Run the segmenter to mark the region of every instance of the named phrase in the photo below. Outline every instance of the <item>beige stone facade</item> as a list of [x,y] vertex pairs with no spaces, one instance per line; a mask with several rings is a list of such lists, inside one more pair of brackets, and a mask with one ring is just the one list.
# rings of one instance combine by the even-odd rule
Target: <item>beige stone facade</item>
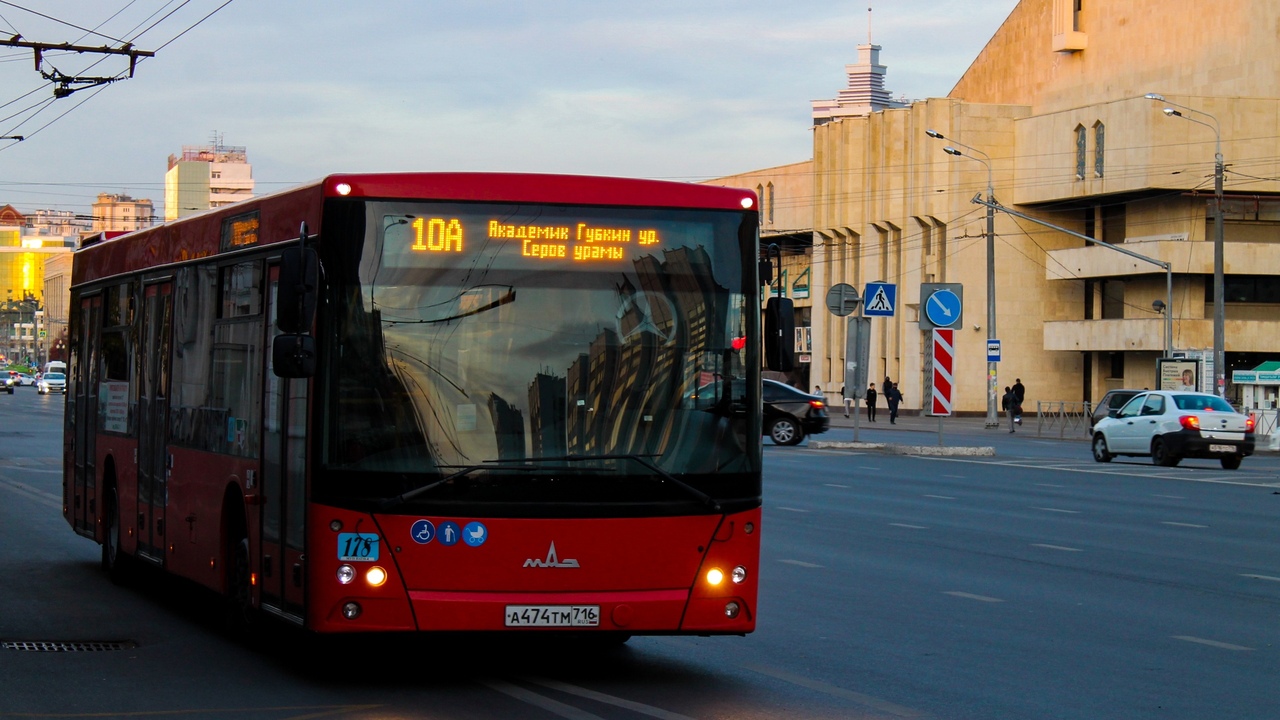
[[[1212,346],[1213,186],[1216,129],[1225,161],[1224,248],[1228,292],[1225,329],[1228,370],[1249,368],[1280,355],[1280,164],[1276,128],[1280,126],[1280,58],[1275,33],[1280,24],[1280,5],[1266,0],[1228,0],[1208,10],[1187,0],[1082,0],[1023,0],[946,97],[816,125],[813,161],[718,180],[718,184],[754,187],[770,181],[796,195],[773,199],[792,213],[811,213],[811,318],[814,350],[807,383],[839,388],[844,368],[844,321],[827,313],[821,299],[832,283],[897,282],[897,316],[873,321],[871,376],[877,383],[887,375],[902,383],[906,408],[922,408],[927,337],[918,329],[921,282],[963,283],[965,326],[957,332],[954,404],[958,412],[978,415],[987,409],[987,293],[986,208],[970,201],[992,185],[996,200],[1009,209],[1172,265],[1172,338],[1153,302],[1167,300],[1165,271],[1157,266],[1002,212],[995,212],[996,335],[1002,342],[997,389],[1022,378],[1029,400],[1097,400],[1109,387],[1155,387],[1156,361],[1168,343],[1177,351],[1201,351]],[[1161,113],[1170,103],[1183,117]],[[1147,100],[1146,93],[1160,93],[1167,101]]]

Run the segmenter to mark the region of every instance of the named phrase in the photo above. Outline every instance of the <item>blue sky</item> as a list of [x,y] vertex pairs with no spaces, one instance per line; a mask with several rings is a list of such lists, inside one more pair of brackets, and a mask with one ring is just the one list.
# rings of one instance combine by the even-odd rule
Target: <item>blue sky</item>
[[[608,2],[577,0],[447,2],[398,0],[235,0],[200,23],[226,0],[0,0],[0,34],[38,42],[119,45],[66,24],[96,31],[158,54],[139,63],[134,78],[74,93],[32,114],[53,92],[34,67],[32,50],[0,47],[0,118],[0,135],[27,134],[25,142],[0,141],[0,204],[87,212],[98,192],[150,197],[161,210],[167,156],[220,135],[225,144],[246,147],[260,194],[334,172],[434,170],[561,172],[698,180],[811,158],[810,100],[834,98],[868,33],[868,6],[834,2],[741,0]],[[886,86],[895,99],[945,96],[1017,1],[902,0],[873,10],[870,30],[888,70]],[[77,76],[112,76],[127,67],[121,58],[66,54],[49,52],[44,69]]]

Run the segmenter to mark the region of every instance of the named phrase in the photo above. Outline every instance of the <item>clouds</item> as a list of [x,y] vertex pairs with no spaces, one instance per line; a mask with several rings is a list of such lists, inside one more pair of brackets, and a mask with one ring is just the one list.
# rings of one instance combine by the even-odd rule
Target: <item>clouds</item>
[[[45,207],[86,212],[96,192],[123,192],[160,201],[166,157],[187,145],[204,144],[216,130],[228,145],[245,145],[261,192],[341,171],[416,170],[514,170],[682,178],[710,177],[802,160],[811,156],[810,100],[834,97],[845,81],[843,65],[856,61],[856,45],[866,40],[865,5],[855,9],[812,0],[607,3],[564,0],[540,2],[346,2],[286,0],[259,3],[237,0],[139,64],[135,78],[110,85],[48,128],[36,130],[93,91],[80,91],[23,125],[19,116],[0,124],[0,134],[29,134],[31,139],[0,152],[0,199],[26,210]],[[886,85],[896,98],[945,95],[1014,5],[1015,0],[972,6],[934,0],[918,0],[875,11],[873,37],[889,70]],[[125,40],[177,5],[163,0],[30,2],[31,9]],[[5,6],[0,19],[27,39],[45,42],[81,41],[84,32]],[[136,41],[139,48],[154,49],[197,22],[223,0],[194,0]],[[28,51],[0,54],[1,103],[41,84]],[[99,57],[50,56],[64,72],[79,72]],[[118,57],[85,72],[112,72],[123,67]],[[48,89],[27,99],[26,106],[48,96]],[[84,44],[107,42],[91,35]]]

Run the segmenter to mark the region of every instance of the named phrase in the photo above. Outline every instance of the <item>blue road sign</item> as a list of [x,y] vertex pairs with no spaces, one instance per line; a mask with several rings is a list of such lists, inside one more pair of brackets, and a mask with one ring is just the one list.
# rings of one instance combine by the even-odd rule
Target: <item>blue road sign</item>
[[866,284],[864,299],[863,316],[891,317],[895,315],[896,303],[896,284],[879,282],[875,282]]
[[999,362],[1001,359],[1001,344],[999,339],[989,339],[987,342],[987,362]]
[[929,321],[937,328],[953,328],[961,321],[962,304],[960,298],[952,291],[945,289],[940,289],[930,295],[925,302],[925,313]]

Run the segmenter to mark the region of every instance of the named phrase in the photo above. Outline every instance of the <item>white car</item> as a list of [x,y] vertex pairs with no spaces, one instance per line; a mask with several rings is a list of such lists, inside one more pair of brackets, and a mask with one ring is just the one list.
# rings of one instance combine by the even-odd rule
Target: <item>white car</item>
[[1156,465],[1174,467],[1184,458],[1218,458],[1224,469],[1236,470],[1244,457],[1253,454],[1255,446],[1254,418],[1236,412],[1224,399],[1214,395],[1196,392],[1152,391],[1136,395],[1112,416],[1099,420],[1093,429],[1092,452],[1096,462],[1109,462],[1113,456],[1150,456]]
[[64,374],[55,372],[49,372],[44,374],[37,384],[37,390],[39,394],[48,394],[54,392],[65,394],[66,388],[66,380]]

